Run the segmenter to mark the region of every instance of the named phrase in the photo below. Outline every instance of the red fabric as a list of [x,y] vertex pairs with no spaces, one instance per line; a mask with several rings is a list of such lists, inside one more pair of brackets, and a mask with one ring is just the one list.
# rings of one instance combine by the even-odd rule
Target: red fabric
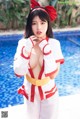
[[64,59],[58,59],[60,60],[56,60],[56,63],[60,62],[60,64],[63,64],[64,63]]
[[50,16],[51,21],[53,21],[57,18],[57,14],[56,9],[52,6],[46,6],[45,8],[48,13]]
[[21,55],[22,57],[28,60],[29,58],[30,60],[30,56],[26,57],[23,53],[23,48],[24,50],[25,46],[22,47]]
[[56,90],[52,93],[50,93],[46,95],[46,99],[49,98],[55,94],[57,90],[57,87]]
[[32,84],[31,87],[31,97],[30,101],[33,102],[34,102],[35,90],[35,85]]
[[55,73],[55,71],[56,73],[58,69],[56,69],[56,70],[46,74],[44,75],[47,77]]
[[28,95],[25,90],[25,86],[23,84],[22,89],[20,89],[22,88],[18,89],[18,94],[21,94],[25,96],[26,98],[27,99],[28,99]]
[[31,0],[31,6],[32,10],[33,8],[37,9],[34,7],[42,7],[40,8],[46,10],[50,17],[51,21],[53,21],[57,18],[57,14],[56,10],[53,6],[49,6],[43,7],[36,1],[35,0]]
[[49,93],[53,92],[56,87],[56,83],[55,85],[51,90],[47,91],[45,91],[45,93]]
[[[31,87],[31,92],[30,101],[33,102],[34,102],[35,90],[35,85],[32,84]],[[30,67],[29,71],[32,78],[34,78],[34,75],[32,69]]]
[[48,55],[51,54],[51,50],[47,52],[44,52],[45,47],[49,44],[46,44],[43,48],[43,53],[44,55]]
[[31,8],[33,8],[37,6],[40,6],[40,4],[36,1],[35,0],[31,0]]
[[18,77],[22,77],[24,75],[20,75],[15,73],[16,76]]
[[[38,86],[38,88],[41,100],[45,99],[44,98],[44,96],[43,91],[41,86]],[[41,79],[42,75],[44,71],[44,60],[42,66],[42,67],[40,72],[38,76],[38,79],[42,80]]]
[[[33,102],[34,102],[35,92],[35,85],[32,84],[31,87],[31,96],[29,97],[31,97],[30,101]],[[43,100],[44,98],[43,91],[41,86],[38,86],[39,93],[40,95],[40,99]],[[40,72],[38,76],[38,79],[41,79],[44,69],[44,61]],[[30,67],[29,71],[32,78],[34,78],[34,75],[32,69]]]

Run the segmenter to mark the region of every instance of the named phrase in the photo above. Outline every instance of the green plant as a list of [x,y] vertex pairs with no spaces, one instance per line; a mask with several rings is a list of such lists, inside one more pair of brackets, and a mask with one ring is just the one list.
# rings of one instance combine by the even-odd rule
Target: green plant
[[50,0],[50,5],[55,6],[56,6],[56,5],[58,1],[59,0]]
[[[30,0],[0,0],[0,23],[2,23],[5,27],[7,29],[22,29],[24,28],[25,20],[26,22],[25,16],[26,18],[28,14],[30,9]],[[57,20],[53,23],[53,27],[57,27],[60,28],[69,26],[73,27],[71,26],[78,26],[76,25],[80,24],[80,6],[78,7],[77,8],[76,3],[69,0],[47,0],[48,3],[49,1],[49,5],[51,5],[55,7],[57,11],[58,15]],[[73,16],[73,14],[75,10],[75,14]],[[36,0],[38,1],[40,0]]]
[[[57,1],[56,9],[57,9],[58,17],[55,23],[53,23],[53,27],[66,27],[66,26],[77,26],[77,24],[76,24],[76,19],[77,17],[76,16],[77,16],[76,14],[73,16],[73,12],[74,12],[74,10],[76,10],[76,8],[77,7],[75,2],[72,2],[72,3],[70,2],[70,0],[68,0],[66,1],[66,0],[59,0]],[[57,23],[55,24],[55,23]],[[70,4],[71,3],[71,4]]]
[[0,13],[0,22],[2,22],[6,27],[8,29],[12,28],[13,29],[19,28],[23,28],[25,21],[25,16],[28,14],[29,10],[29,0],[1,0],[0,3],[0,10],[1,8]]

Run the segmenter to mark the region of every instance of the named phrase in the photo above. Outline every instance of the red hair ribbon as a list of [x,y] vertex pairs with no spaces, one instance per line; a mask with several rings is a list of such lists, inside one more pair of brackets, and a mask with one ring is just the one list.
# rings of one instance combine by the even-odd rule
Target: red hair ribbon
[[34,7],[38,7],[38,6],[42,8],[40,9],[48,13],[50,17],[51,21],[53,21],[57,18],[57,14],[56,9],[52,6],[48,6],[42,7],[37,1],[33,0],[31,0],[31,7],[32,9],[35,8],[33,9],[38,10],[38,9]]

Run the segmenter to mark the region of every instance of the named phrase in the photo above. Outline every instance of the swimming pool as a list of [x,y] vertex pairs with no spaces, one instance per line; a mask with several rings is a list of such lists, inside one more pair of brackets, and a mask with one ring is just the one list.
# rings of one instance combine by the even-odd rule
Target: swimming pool
[[[59,95],[62,96],[72,95],[73,94],[80,93],[80,32],[79,30],[77,31],[72,31],[58,32],[54,32],[54,37],[60,41],[62,49],[63,54],[65,59],[65,63],[62,65],[61,66],[60,72],[56,79],[55,80],[57,84],[57,86],[59,90]],[[15,53],[18,41],[22,36],[22,34],[13,35],[0,35],[0,108],[4,108],[10,106],[8,105],[15,106],[13,105],[23,104],[23,98],[22,96],[17,94],[17,89],[21,86],[23,82],[23,78],[18,78],[14,75],[13,68],[13,57]]]

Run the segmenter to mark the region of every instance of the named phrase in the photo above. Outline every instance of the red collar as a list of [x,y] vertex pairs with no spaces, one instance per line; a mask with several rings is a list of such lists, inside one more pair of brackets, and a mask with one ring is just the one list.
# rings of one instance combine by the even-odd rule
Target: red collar
[[48,42],[49,38],[50,37],[46,37],[46,41]]

